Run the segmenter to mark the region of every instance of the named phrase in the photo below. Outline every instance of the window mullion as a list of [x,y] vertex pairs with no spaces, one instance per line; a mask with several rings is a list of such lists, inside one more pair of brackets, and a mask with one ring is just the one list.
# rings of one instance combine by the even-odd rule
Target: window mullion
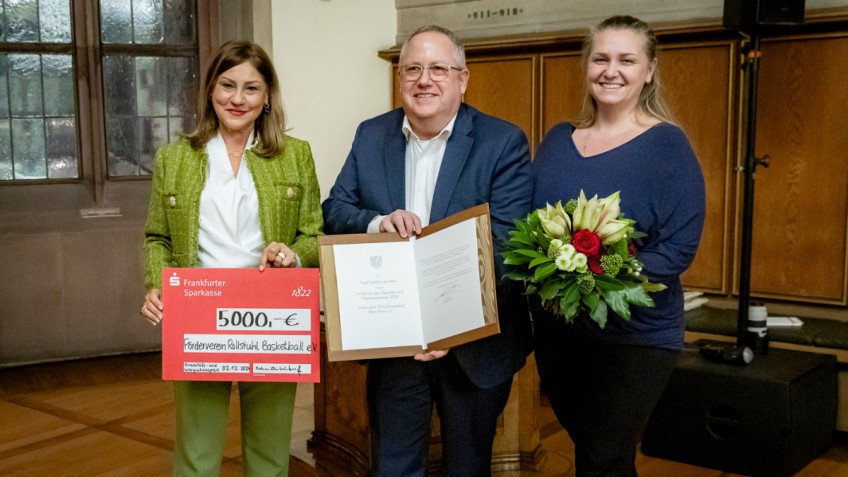
[[[42,119],[41,123],[42,127],[42,132],[44,147],[44,159],[43,163],[44,167],[44,176],[48,181],[50,178],[50,160],[47,154],[49,148],[46,143],[49,136],[47,129],[48,118],[46,112],[46,102],[44,78],[45,74],[44,55],[39,55],[39,61],[41,73],[39,76],[39,81],[41,85],[41,115]],[[39,30],[39,35],[41,34]]]
[[[9,157],[11,165],[11,169],[12,179],[15,179],[16,162],[15,155],[15,144],[12,126],[13,124],[11,98],[11,94],[6,93],[8,117],[9,127],[8,134],[9,132]],[[6,52],[6,84],[0,86],[8,89],[8,85],[10,80],[10,66],[9,54]]]
[[73,29],[75,49],[75,79],[77,87],[77,106],[78,136],[80,156],[79,160],[83,171],[83,178],[89,185],[95,204],[103,205],[106,170],[105,149],[105,126],[103,114],[103,94],[101,77],[100,58],[101,50],[99,38],[100,27],[98,2],[79,0],[73,0],[72,4],[73,12]]

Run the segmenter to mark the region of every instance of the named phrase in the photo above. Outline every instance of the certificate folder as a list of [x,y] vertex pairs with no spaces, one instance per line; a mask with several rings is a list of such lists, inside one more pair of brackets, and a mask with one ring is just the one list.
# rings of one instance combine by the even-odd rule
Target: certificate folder
[[420,235],[411,240],[402,238],[396,233],[334,235],[318,237],[328,357],[332,361],[411,356],[429,350],[446,349],[499,333],[491,227],[488,204],[482,204],[425,227]]

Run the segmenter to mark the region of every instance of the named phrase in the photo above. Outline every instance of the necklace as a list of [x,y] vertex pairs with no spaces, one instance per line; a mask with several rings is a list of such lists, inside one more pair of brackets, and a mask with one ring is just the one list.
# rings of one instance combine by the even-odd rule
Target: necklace
[[244,153],[244,151],[230,151],[228,148],[227,151],[228,156],[230,156],[236,158],[242,157]]

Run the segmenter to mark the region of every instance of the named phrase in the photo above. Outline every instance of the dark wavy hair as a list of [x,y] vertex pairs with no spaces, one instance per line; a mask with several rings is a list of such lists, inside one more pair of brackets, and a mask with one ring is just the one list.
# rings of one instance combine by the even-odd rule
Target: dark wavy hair
[[[595,38],[598,33],[612,29],[628,29],[640,34],[644,39],[644,52],[650,61],[655,61],[657,57],[657,38],[652,28],[646,23],[634,17],[625,15],[609,17],[591,29],[584,40],[581,58],[581,63],[584,73],[588,70],[589,59]],[[666,123],[677,124],[662,94],[662,85],[660,77],[659,64],[657,63],[654,70],[651,82],[645,84],[641,91],[638,104],[641,110],[648,115]],[[594,124],[597,113],[597,102],[590,92],[587,78],[584,78],[584,98],[582,110],[578,117],[572,123],[578,128],[586,128]]]
[[219,47],[207,70],[203,88],[199,89],[197,97],[197,122],[194,131],[186,136],[194,150],[201,149],[218,131],[219,121],[212,104],[211,96],[219,76],[228,70],[243,63],[248,62],[254,66],[263,78],[268,88],[268,111],[264,110],[255,121],[254,135],[260,142],[251,150],[260,157],[274,157],[282,152],[285,141],[286,120],[277,76],[268,54],[259,46],[249,41],[228,41]]

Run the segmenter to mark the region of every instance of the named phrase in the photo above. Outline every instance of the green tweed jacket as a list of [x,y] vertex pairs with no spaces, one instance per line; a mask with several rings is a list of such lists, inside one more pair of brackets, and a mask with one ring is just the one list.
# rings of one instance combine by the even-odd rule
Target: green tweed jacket
[[[199,205],[201,193],[205,184],[208,157],[205,149],[193,150],[186,139],[159,148],[156,155],[144,244],[145,284],[148,289],[161,288],[161,269],[167,267],[189,268],[198,266]],[[299,256],[303,267],[318,267],[317,236],[323,234],[323,222],[319,187],[309,143],[287,136],[283,153],[279,156],[268,159],[257,156],[250,150],[246,151],[246,161],[255,183],[259,203],[260,227],[266,246],[272,242],[284,243]]]

